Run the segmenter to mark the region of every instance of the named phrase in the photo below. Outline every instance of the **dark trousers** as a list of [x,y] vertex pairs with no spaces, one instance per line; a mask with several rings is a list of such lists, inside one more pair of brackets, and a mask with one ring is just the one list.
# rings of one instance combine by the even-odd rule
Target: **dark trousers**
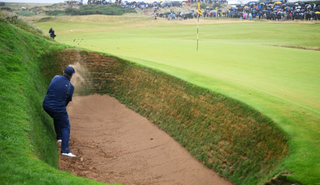
[[58,139],[62,139],[61,148],[61,153],[70,153],[69,148],[69,142],[71,126],[70,125],[68,114],[67,112],[61,113],[56,113],[44,106],[44,110],[53,118],[54,122],[54,126],[56,134],[56,138]]
[[70,130],[71,128],[68,115],[67,113],[58,121],[57,125],[59,125],[62,136],[61,151],[61,153],[69,153],[69,146]]
[[56,139],[58,140],[62,140],[62,134],[61,129],[59,123],[59,119],[55,119],[53,116],[54,124],[54,126],[56,134]]

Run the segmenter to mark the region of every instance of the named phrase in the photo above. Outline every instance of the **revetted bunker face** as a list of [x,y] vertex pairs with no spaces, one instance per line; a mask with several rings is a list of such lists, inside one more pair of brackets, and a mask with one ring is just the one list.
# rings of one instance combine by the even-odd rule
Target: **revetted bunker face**
[[287,139],[273,121],[250,107],[238,101],[193,85],[158,71],[152,70],[112,56],[106,56],[91,52],[71,50],[65,50],[48,55],[49,62],[44,65],[42,70],[45,75],[53,76],[63,70],[65,66],[71,64],[76,68],[76,74],[73,79],[73,83],[76,87],[75,95],[84,95],[96,93],[103,94],[108,94],[115,97],[127,106],[144,116],[164,130],[175,139],[193,155],[208,167],[217,171],[235,182],[245,184],[256,184],[272,171],[286,155],[288,151]]

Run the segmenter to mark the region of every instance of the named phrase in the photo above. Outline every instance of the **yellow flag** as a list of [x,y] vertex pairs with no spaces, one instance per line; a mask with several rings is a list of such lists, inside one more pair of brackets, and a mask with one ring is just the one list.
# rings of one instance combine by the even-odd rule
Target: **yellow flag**
[[200,6],[200,2],[198,2],[198,14],[201,15],[202,15]]

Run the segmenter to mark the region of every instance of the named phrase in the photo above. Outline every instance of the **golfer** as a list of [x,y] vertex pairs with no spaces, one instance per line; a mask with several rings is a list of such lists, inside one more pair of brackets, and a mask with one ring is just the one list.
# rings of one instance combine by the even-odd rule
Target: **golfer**
[[43,107],[46,112],[53,118],[54,122],[54,126],[56,134],[57,142],[61,142],[61,155],[71,157],[76,157],[76,155],[72,154],[69,150],[70,125],[68,114],[66,108],[68,104],[72,99],[74,88],[70,81],[75,72],[74,67],[69,66],[64,69],[63,76],[57,75],[53,78],[50,84],[46,95],[43,102]]
[[51,38],[54,39],[56,36],[54,30],[51,28],[50,27],[49,33]]

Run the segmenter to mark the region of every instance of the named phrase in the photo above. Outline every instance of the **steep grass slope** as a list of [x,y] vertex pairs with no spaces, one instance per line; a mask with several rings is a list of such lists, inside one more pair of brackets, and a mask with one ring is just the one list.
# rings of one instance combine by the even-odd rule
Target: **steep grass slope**
[[94,184],[103,184],[91,180],[80,178],[63,171],[58,171],[58,151],[55,139],[52,120],[42,109],[42,103],[48,84],[53,76],[43,76],[40,69],[47,61],[41,57],[53,51],[64,49],[67,46],[54,43],[47,40],[24,31],[10,24],[0,22],[0,121],[0,157],[1,161],[0,166],[0,184]]

